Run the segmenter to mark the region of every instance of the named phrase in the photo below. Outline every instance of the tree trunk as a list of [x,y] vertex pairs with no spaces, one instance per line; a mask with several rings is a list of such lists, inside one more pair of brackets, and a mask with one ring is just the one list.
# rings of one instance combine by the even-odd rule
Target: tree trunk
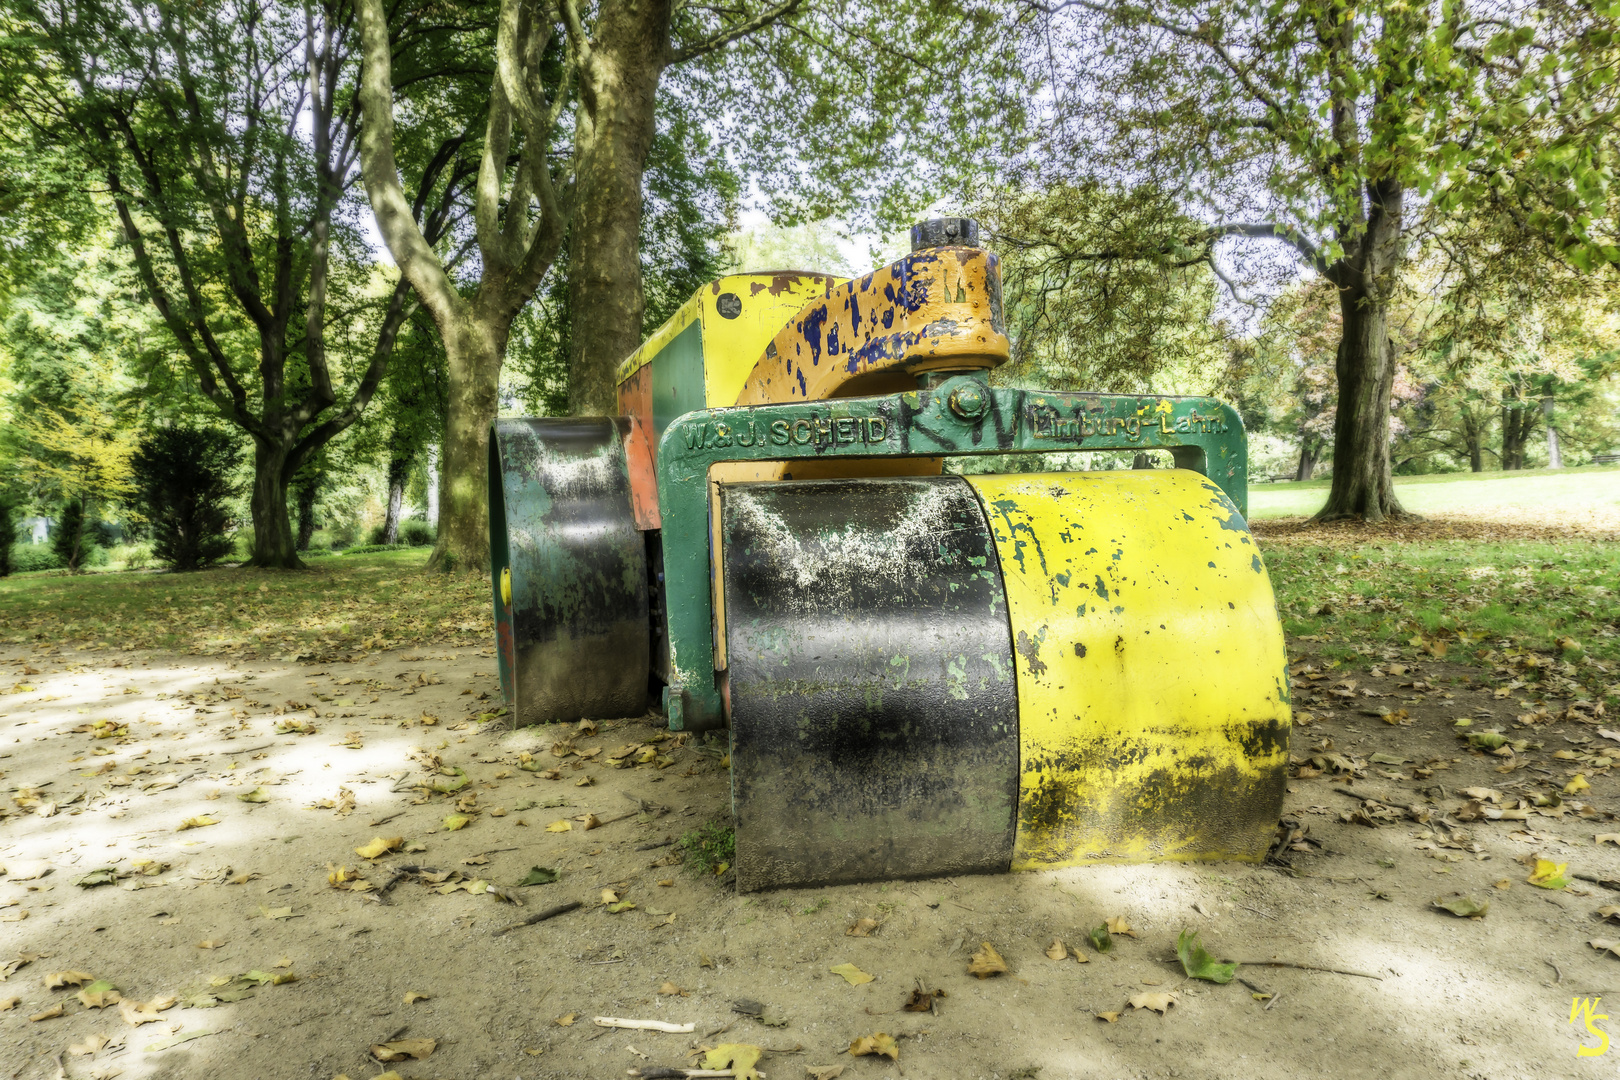
[[1548,449],[1548,469],[1559,469],[1563,467],[1560,440],[1554,417],[1554,397],[1550,394],[1543,397],[1541,401],[1546,428],[1546,434]]
[[1521,402],[1519,391],[1515,387],[1504,402],[1502,413],[1502,469],[1515,471],[1524,469],[1527,446],[1534,424],[1535,412]]
[[498,380],[504,352],[506,322],[474,310],[462,310],[450,327],[440,327],[446,349],[448,384],[443,450],[445,480],[441,496],[436,545],[427,567],[431,570],[483,572],[489,566],[488,502],[488,442],[490,427],[498,412]]
[[1410,516],[1401,506],[1393,492],[1389,429],[1391,394],[1396,368],[1393,343],[1388,332],[1390,303],[1400,262],[1404,191],[1395,180],[1368,184],[1368,213],[1363,229],[1341,237],[1346,254],[1330,266],[1326,276],[1338,289],[1343,331],[1336,355],[1338,403],[1335,419],[1332,482],[1327,502],[1314,520],[1357,518],[1373,523]]
[[397,541],[403,502],[405,480],[408,474],[410,463],[409,459],[391,458],[388,467],[388,501],[385,521],[384,542],[392,545]]
[[1462,436],[1469,459],[1471,471],[1477,473],[1483,471],[1483,433],[1482,426],[1475,415],[1466,406],[1461,409]]
[[319,496],[320,477],[317,473],[306,482],[296,486],[296,493],[298,512],[298,522],[296,550],[300,552],[307,551],[316,527],[315,506]]
[[254,479],[250,505],[254,534],[251,556],[244,565],[265,568],[298,569],[304,567],[298,555],[287,506],[288,479],[285,466],[290,447],[255,438]]
[[1322,444],[1319,440],[1308,434],[1302,438],[1299,458],[1294,479],[1298,482],[1310,481],[1313,477],[1315,468],[1319,459]]
[[576,130],[577,176],[569,248],[569,305],[571,320],[569,368],[569,409],[572,415],[611,415],[616,408],[613,380],[615,366],[640,345],[644,305],[639,245],[643,198],[643,173],[654,135],[657,88],[669,58],[670,0],[604,0],[596,25],[592,60],[586,65]]
[[439,519],[440,489],[439,446],[429,446],[427,450],[426,478],[425,482],[426,496],[425,518],[428,523],[437,527]]
[[1340,288],[1343,334],[1336,356],[1338,399],[1334,436],[1334,468],[1328,501],[1315,519],[1361,518],[1371,523],[1408,516],[1393,493],[1389,432],[1390,398],[1395,372],[1393,345],[1388,335],[1388,306],[1359,289]]

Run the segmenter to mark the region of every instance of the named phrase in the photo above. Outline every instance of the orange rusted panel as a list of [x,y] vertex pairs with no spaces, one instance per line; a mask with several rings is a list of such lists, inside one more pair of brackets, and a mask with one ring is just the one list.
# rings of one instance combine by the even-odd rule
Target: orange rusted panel
[[915,389],[917,375],[932,370],[992,369],[1009,359],[1009,342],[1004,329],[998,258],[987,250],[971,247],[938,247],[915,252],[880,270],[836,286],[825,300],[812,301],[776,336],[756,364],[736,401],[740,405],[817,400]]
[[634,416],[620,418],[624,424],[624,444],[628,469],[632,511],[637,528],[643,531],[660,529],[661,515],[658,500],[654,450],[651,437],[651,427]]
[[617,387],[619,414],[628,419],[628,426],[623,428],[633,514],[638,528],[644,531],[659,529],[661,520],[657,494],[652,408],[652,368],[645,365]]

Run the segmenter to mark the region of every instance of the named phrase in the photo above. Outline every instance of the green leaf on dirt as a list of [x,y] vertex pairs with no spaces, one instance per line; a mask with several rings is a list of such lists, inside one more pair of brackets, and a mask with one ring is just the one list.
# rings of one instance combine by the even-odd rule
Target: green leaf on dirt
[[73,883],[84,888],[90,888],[98,886],[115,884],[118,878],[116,867],[109,866],[93,870]]
[[237,800],[249,803],[264,803],[269,801],[270,796],[261,785],[248,792],[242,793],[237,796]]
[[527,874],[516,885],[521,886],[532,886],[553,883],[559,879],[559,872],[555,869],[533,866]]
[[[442,794],[449,794],[459,791],[467,786],[470,782],[470,778],[464,774],[448,779],[437,779],[430,786],[432,791]],[[462,771],[458,769],[458,773]]]
[[634,910],[638,907],[634,902],[626,901],[622,901],[607,905],[606,910],[610,913],[619,913],[630,910]]
[[1199,932],[1183,930],[1178,937],[1176,951],[1185,973],[1192,978],[1223,984],[1231,982],[1239,965],[1234,962],[1217,962],[1199,942]]
[[1468,742],[1473,748],[1488,751],[1494,751],[1507,744],[1509,740],[1503,735],[1493,732],[1483,732],[1481,733],[1471,733],[1467,735]]
[[1452,896],[1434,899],[1432,906],[1440,910],[1444,910],[1458,917],[1476,919],[1483,919],[1489,910],[1489,902],[1482,903],[1462,894],[1456,894]]
[[451,814],[443,819],[443,825],[446,830],[451,831],[457,831],[463,829],[475,819],[471,816],[462,814]]
[[1096,951],[1104,953],[1109,952],[1113,946],[1109,930],[1106,923],[1095,928],[1088,933],[1088,938]]

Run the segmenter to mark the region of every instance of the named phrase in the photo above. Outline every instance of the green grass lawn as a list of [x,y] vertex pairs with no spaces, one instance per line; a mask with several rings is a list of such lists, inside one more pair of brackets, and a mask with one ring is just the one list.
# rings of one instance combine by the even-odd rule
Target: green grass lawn
[[[1577,469],[1448,474],[1395,478],[1396,495],[1407,510],[1421,514],[1446,514],[1500,507],[1556,507],[1579,503],[1620,507],[1620,466],[1585,466]],[[1302,483],[1252,484],[1249,489],[1249,516],[1255,520],[1284,517],[1308,517],[1323,506],[1331,482],[1325,479]]]
[[1287,636],[1299,647],[1306,643],[1327,658],[1363,667],[1379,660],[1427,656],[1495,670],[1505,668],[1529,687],[1570,697],[1603,698],[1620,705],[1620,560],[1613,545],[1594,541],[1540,542],[1483,542],[1472,540],[1436,540],[1419,542],[1295,543],[1266,545],[1265,556]]
[[423,574],[430,548],[413,549],[311,560],[308,570],[294,572],[223,568],[187,573],[121,572],[69,576],[59,571],[0,578],[0,640],[13,644],[59,645],[75,648],[155,648],[206,654],[229,652],[246,656],[325,655],[442,641],[485,645],[490,639],[488,582],[480,577]]

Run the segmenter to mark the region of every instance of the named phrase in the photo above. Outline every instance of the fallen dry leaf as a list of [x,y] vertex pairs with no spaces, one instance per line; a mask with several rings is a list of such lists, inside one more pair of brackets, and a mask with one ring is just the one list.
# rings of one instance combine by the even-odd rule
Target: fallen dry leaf
[[221,948],[228,944],[228,941],[224,939],[206,939],[197,943],[197,947],[201,949],[212,950]]
[[873,935],[880,925],[878,920],[870,918],[860,918],[846,928],[846,936],[859,937],[869,937]]
[[430,1000],[430,996],[425,994],[414,992],[407,992],[403,998],[403,1003],[407,1005],[412,1004],[418,1001]]
[[893,1060],[898,1061],[898,1047],[894,1039],[886,1033],[876,1033],[869,1036],[858,1038],[852,1042],[848,1052],[853,1056],[881,1055]]
[[68,986],[82,986],[96,981],[95,976],[84,972],[68,970],[49,974],[44,977],[44,984],[47,989],[57,989]]
[[1607,842],[1620,846],[1620,833],[1603,833],[1594,835],[1594,842],[1600,845]]
[[153,999],[145,1003],[126,999],[120,1003],[120,1013],[126,1022],[137,1027],[144,1024],[158,1021],[162,1019],[161,1013],[173,1007],[178,999],[172,996]]
[[79,991],[76,995],[80,1002],[88,1008],[103,1008],[121,1002],[121,994],[110,981],[97,980]]
[[215,825],[220,822],[206,815],[201,815],[184,819],[176,831],[183,831]]
[[846,1066],[839,1065],[835,1066],[806,1066],[809,1080],[835,1080],[843,1074]]
[[95,1053],[107,1045],[110,1040],[106,1035],[94,1033],[87,1036],[80,1042],[72,1044],[68,1047],[68,1053],[77,1056],[87,1056]]
[[1137,936],[1134,930],[1130,928],[1126,920],[1122,917],[1108,917],[1106,923],[1109,933],[1119,935]]
[[578,1017],[577,1013],[571,1013],[557,1018],[554,1022],[559,1026],[572,1026]]
[[16,1007],[20,1002],[21,998],[18,996],[13,996],[6,998],[0,998],[0,1012],[10,1011]]
[[1010,970],[1003,959],[990,942],[983,940],[980,950],[971,956],[968,973],[982,979],[1006,973]]
[[876,977],[863,971],[850,962],[829,968],[830,971],[843,977],[849,985],[861,985],[872,981]]
[[369,860],[374,860],[388,853],[399,849],[404,843],[403,837],[385,838],[378,836],[362,847],[355,849],[356,854]]
[[388,1063],[413,1059],[426,1059],[436,1050],[436,1040],[425,1038],[413,1038],[400,1040],[371,1046],[370,1052],[377,1060]]
[[941,999],[948,996],[946,992],[941,989],[937,989],[931,992],[926,992],[919,986],[910,993],[907,1001],[902,1007],[904,1011],[919,1012],[931,1012],[934,1008],[935,999]]
[[547,831],[555,833],[566,832],[572,830],[572,822],[564,819],[553,822],[547,826]]
[[1066,945],[1059,939],[1054,939],[1053,943],[1046,950],[1045,955],[1050,959],[1059,961],[1067,959],[1069,951]]
[[1095,1017],[1108,1023],[1116,1023],[1122,1013],[1115,1011],[1099,1012],[1095,1014]]
[[1169,992],[1150,992],[1133,996],[1129,1000],[1129,1004],[1135,1009],[1148,1009],[1159,1012],[1163,1016],[1177,1000],[1174,994]]
[[38,1013],[31,1015],[29,1018],[31,1022],[37,1022],[49,1019],[61,1017],[64,1012],[64,1008],[60,1001],[56,1004]]
[[738,1044],[731,1043],[718,1046],[708,1051],[704,1060],[704,1069],[715,1070],[731,1069],[736,1080],[759,1080],[760,1075],[754,1068],[763,1052],[759,1046],[748,1044]]
[[688,996],[688,992],[669,981],[665,981],[657,990],[658,995],[675,996]]

